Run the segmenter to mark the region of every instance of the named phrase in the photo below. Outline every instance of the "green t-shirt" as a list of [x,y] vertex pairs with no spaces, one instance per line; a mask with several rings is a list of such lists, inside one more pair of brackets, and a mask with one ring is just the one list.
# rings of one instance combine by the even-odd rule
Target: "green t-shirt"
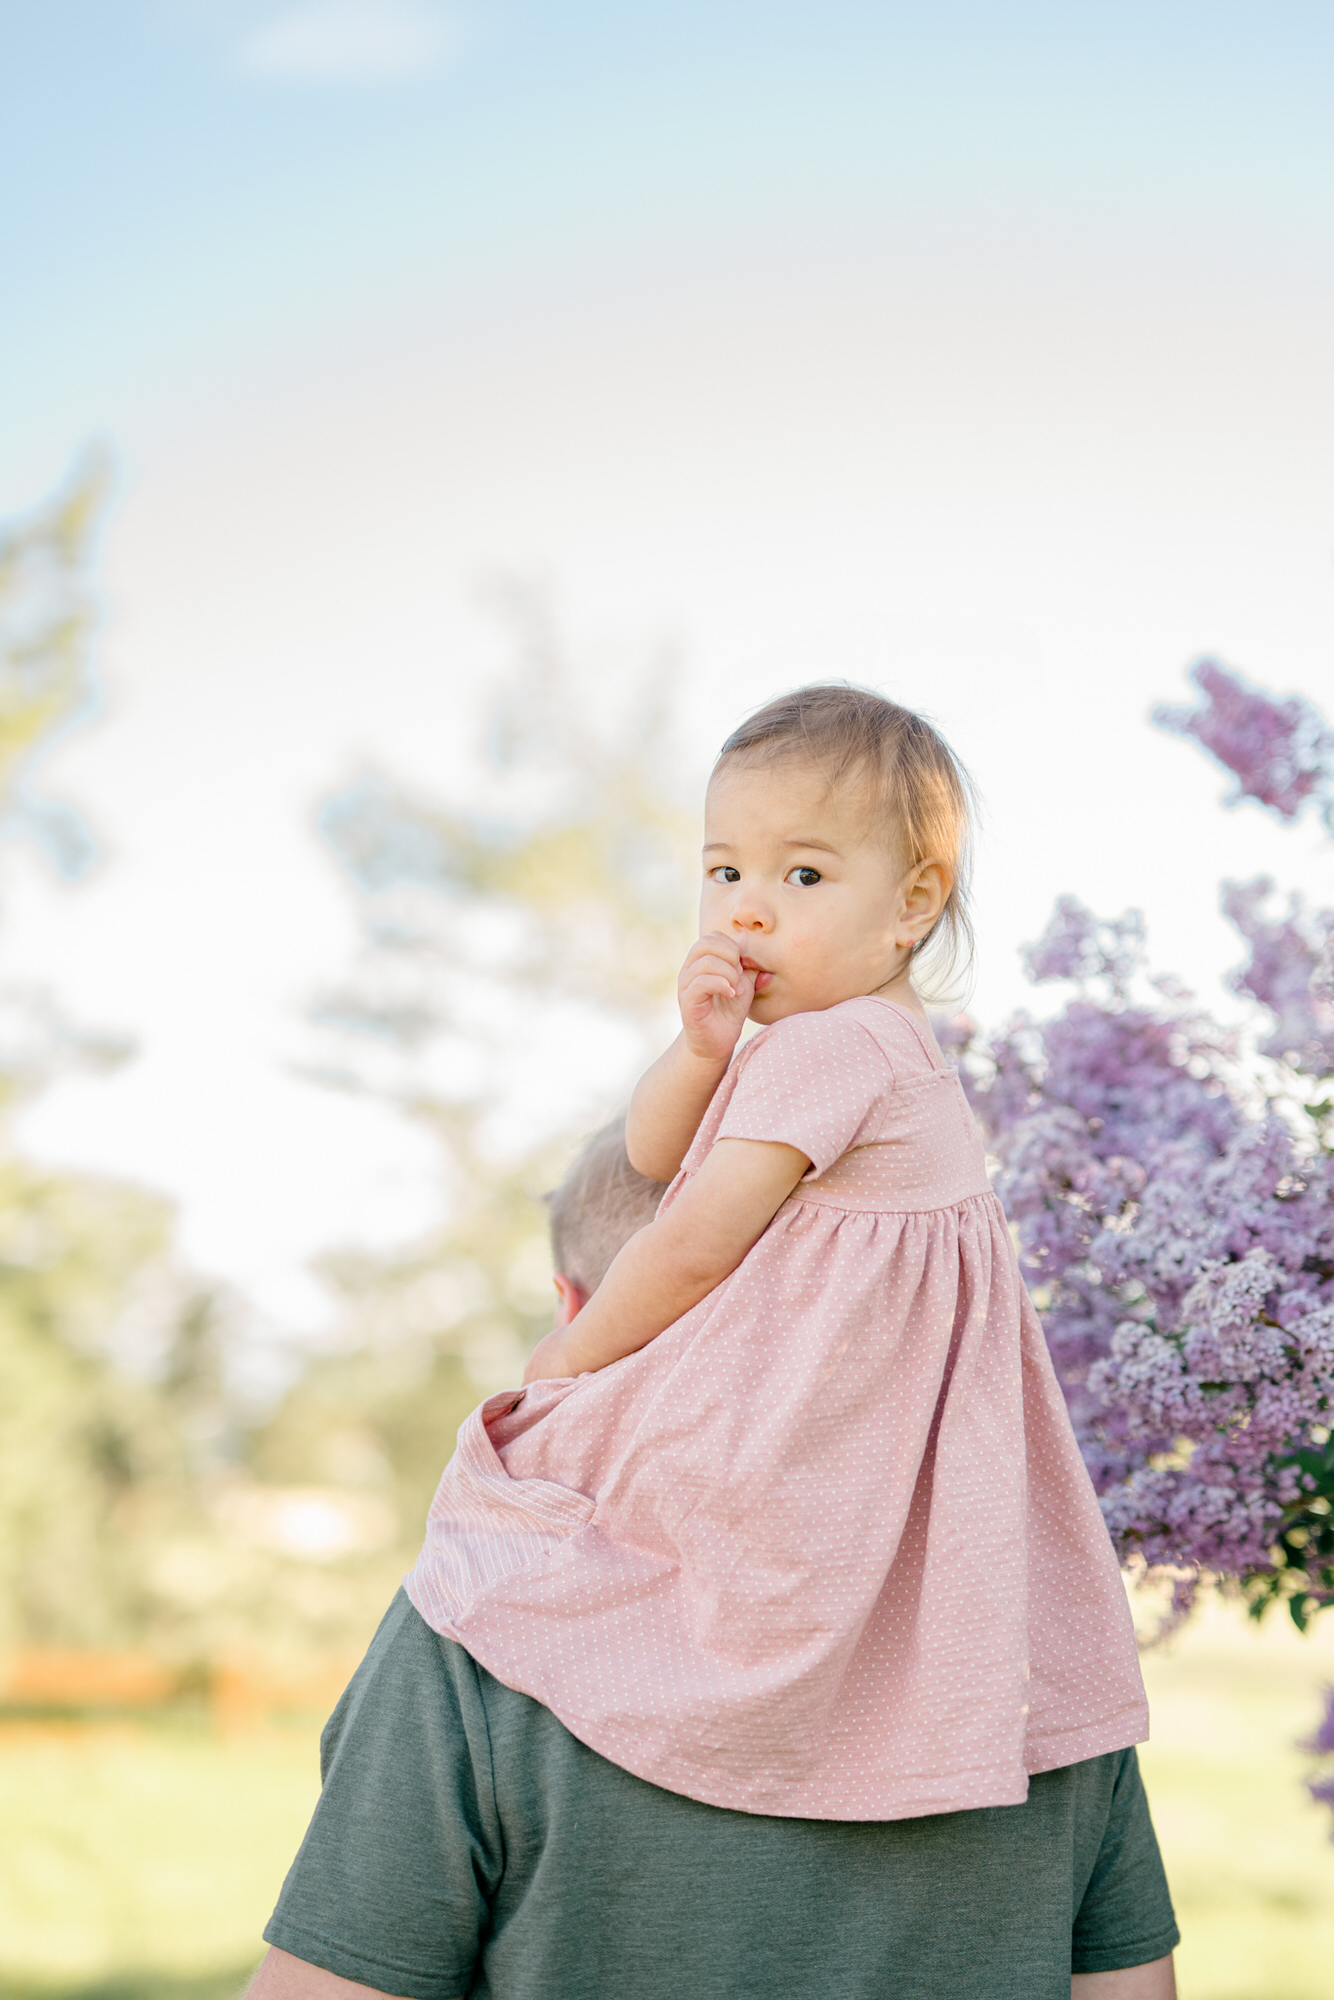
[[1133,1749],[1034,1777],[1026,1804],[890,1822],[804,1821],[727,1811],[661,1790],[619,1769],[579,1742],[541,1704],[499,1683],[456,1644],[433,1633],[400,1591],[323,1734],[321,1799],[264,1936],[294,1956],[384,1992],[420,2000],[896,2000],[1069,2000],[1069,1975],[1138,1965],[1167,1955],[1179,1938]]

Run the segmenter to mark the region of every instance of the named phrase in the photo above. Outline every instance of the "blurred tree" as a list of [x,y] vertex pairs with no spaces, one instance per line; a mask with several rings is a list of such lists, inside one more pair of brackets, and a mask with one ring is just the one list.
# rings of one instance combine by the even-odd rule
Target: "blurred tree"
[[[210,1335],[198,1336],[209,1315],[207,1297],[174,1265],[168,1205],[136,1189],[86,1175],[39,1169],[21,1158],[12,1134],[12,1110],[71,1063],[113,1063],[126,1052],[122,1041],[73,1027],[49,995],[8,980],[0,986],[0,1380],[0,1644],[83,1645],[165,1638],[176,1609],[153,1583],[154,1564],[182,1521],[199,1517],[198,1464],[210,1436],[222,1427],[220,1367]],[[0,536],[0,835],[34,841],[67,880],[86,871],[94,845],[74,810],[42,795],[34,779],[54,739],[94,704],[88,649],[93,614],[87,580],[91,539],[106,483],[106,465],[91,459],[50,506]]]
[[0,830],[35,836],[65,875],[81,874],[92,858],[92,844],[82,819],[72,810],[34,792],[31,782],[35,767],[58,734],[90,709],[93,699],[88,643],[94,612],[86,577],[91,539],[105,495],[109,466],[99,454],[87,460],[52,504],[0,535]]
[[136,1191],[72,1175],[37,1171],[10,1152],[0,1162],[0,1371],[6,1386],[0,1413],[0,1642],[55,1645],[124,1643],[146,1637],[154,1611],[146,1574],[151,1547],[193,1501],[186,1450],[168,1398],[117,1367],[107,1349],[112,1326],[126,1315],[142,1277],[166,1255],[170,1219],[162,1207]]
[[252,1464],[264,1473],[325,1479],[355,1437],[347,1466],[381,1464],[399,1516],[403,1555],[415,1554],[427,1506],[460,1422],[482,1394],[518,1380],[528,1347],[552,1322],[551,1270],[542,1194],[556,1179],[575,1142],[622,1098],[665,1023],[681,956],[692,935],[688,815],[680,800],[666,708],[671,661],[655,660],[610,682],[579,672],[540,593],[515,585],[497,594],[518,655],[487,714],[473,797],[465,806],[422,799],[381,775],[364,776],[324,802],[318,826],[355,897],[362,944],[347,980],[313,1012],[323,1054],[315,1072],[337,1087],[373,1093],[427,1126],[441,1146],[444,1219],[425,1238],[399,1253],[330,1255],[322,1269],[344,1303],[341,1351],[315,1361],[253,1444]]

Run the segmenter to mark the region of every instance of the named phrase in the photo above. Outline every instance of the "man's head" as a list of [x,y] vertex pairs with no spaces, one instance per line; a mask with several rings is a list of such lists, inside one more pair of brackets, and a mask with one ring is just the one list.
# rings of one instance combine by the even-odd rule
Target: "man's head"
[[624,1117],[611,1121],[587,1141],[560,1184],[548,1198],[556,1287],[559,1297],[557,1325],[568,1325],[601,1281],[616,1254],[629,1237],[653,1220],[665,1186],[636,1172],[628,1161],[624,1139]]

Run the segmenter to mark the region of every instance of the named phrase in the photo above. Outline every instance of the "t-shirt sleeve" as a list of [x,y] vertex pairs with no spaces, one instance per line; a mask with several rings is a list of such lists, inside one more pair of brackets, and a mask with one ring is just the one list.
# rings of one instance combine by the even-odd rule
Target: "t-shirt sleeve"
[[460,1648],[431,1631],[400,1590],[321,1737],[322,1788],[315,1813],[264,1934],[266,1941],[317,1967],[379,1992],[419,2000],[453,2000],[475,1989],[477,1962],[490,1920],[490,1903],[504,1874],[505,1837],[495,1804],[489,1732],[476,1664]]
[[890,1061],[868,1030],[833,1011],[792,1016],[774,1025],[741,1060],[745,1062],[715,1136],[785,1143],[805,1153],[812,1163],[807,1179],[821,1174],[850,1148],[869,1141],[880,1127],[894,1079]]
[[1080,1900],[1072,1931],[1072,1972],[1080,1974],[1119,1970],[1159,1960],[1174,1950],[1180,1937],[1134,1749],[1120,1753],[1119,1767],[1097,1861]]

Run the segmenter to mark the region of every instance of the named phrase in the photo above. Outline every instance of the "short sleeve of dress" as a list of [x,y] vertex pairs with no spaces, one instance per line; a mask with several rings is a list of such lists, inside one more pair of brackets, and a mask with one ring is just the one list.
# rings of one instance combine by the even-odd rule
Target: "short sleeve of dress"
[[786,1143],[805,1153],[813,1165],[805,1179],[820,1175],[853,1146],[868,1142],[879,1131],[895,1080],[890,1060],[871,1034],[856,1021],[835,1010],[791,1016],[771,1026],[738,1060],[745,1063],[714,1137]]

